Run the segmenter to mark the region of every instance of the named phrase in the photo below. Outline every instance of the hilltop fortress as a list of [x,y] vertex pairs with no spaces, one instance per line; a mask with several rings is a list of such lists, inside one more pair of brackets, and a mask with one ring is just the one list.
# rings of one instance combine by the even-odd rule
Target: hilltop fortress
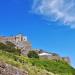
[[28,50],[31,50],[31,45],[26,36],[21,35],[23,34],[19,34],[15,36],[10,36],[8,37],[4,36],[0,36],[0,42],[5,43],[7,41],[9,41],[15,44],[16,46],[16,48],[20,48],[21,50],[21,54],[26,55],[28,55],[26,54],[30,51]]
[[15,47],[21,49],[21,54],[25,56],[27,56],[28,52],[31,50],[35,50],[41,59],[42,58],[58,61],[61,60],[63,60],[68,63],[70,63],[70,58],[68,57],[62,57],[55,53],[49,53],[45,51],[47,50],[44,51],[40,49],[32,49],[32,45],[31,44],[28,40],[27,37],[22,35],[23,34],[19,34],[15,36],[10,36],[8,37],[4,36],[0,36],[0,42],[5,43],[8,41],[11,42],[17,46]]

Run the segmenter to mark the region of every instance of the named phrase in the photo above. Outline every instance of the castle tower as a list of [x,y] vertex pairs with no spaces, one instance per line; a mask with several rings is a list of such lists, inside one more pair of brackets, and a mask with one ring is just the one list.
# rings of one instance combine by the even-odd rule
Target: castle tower
[[16,42],[18,42],[19,40],[19,42],[23,41],[27,41],[27,37],[22,35],[23,34],[18,34],[16,37]]

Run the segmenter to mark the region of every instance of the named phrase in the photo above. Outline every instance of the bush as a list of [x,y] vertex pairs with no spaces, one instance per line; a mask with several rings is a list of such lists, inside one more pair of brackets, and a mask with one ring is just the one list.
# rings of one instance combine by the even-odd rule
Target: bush
[[4,43],[0,42],[0,49],[4,50],[5,48],[6,50],[6,45]]
[[34,51],[29,51],[29,53],[27,54],[29,58],[39,58],[38,54]]
[[9,41],[6,41],[7,48],[8,47],[15,48],[16,45],[13,43]]
[[7,40],[5,44],[1,42],[0,43],[0,50],[1,50],[12,53],[20,55],[20,51],[22,50],[15,48],[16,47],[15,44],[11,43],[13,42],[8,41]]

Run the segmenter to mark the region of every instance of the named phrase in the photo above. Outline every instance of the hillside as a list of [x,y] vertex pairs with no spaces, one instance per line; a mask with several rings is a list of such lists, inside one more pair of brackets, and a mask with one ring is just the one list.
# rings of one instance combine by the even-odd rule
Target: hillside
[[[13,43],[9,42],[5,43],[7,44],[0,43],[0,75],[43,75],[41,74],[46,75],[75,75],[75,69],[74,68],[70,66],[71,65],[66,62],[62,60],[60,61],[59,59],[58,61],[46,59],[39,58],[29,58],[26,56],[22,56],[24,55],[20,54],[20,49],[15,48],[15,45]],[[33,53],[33,57],[35,56]]]
[[[46,75],[75,75],[75,69],[71,67],[71,66],[66,63],[62,61],[60,62],[61,61],[56,62],[51,60],[50,62],[50,60],[38,59],[31,59],[27,57],[16,55],[13,53],[11,53],[0,50],[0,61],[1,61],[7,64],[12,65],[12,66],[17,67],[17,68],[27,72],[28,74],[29,75],[43,75],[41,74]],[[18,74],[14,74],[12,75],[16,75]],[[7,74],[2,74],[5,75]],[[10,73],[9,75],[11,75]],[[23,75],[25,75],[24,73]]]

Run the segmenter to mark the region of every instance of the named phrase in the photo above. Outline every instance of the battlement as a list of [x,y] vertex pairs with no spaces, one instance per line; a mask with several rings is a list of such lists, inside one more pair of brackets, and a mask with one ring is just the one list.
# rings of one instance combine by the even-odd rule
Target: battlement
[[15,36],[10,36],[8,37],[4,36],[0,36],[0,41],[15,41],[16,42],[27,41],[27,37],[22,35],[23,34],[19,34]]

